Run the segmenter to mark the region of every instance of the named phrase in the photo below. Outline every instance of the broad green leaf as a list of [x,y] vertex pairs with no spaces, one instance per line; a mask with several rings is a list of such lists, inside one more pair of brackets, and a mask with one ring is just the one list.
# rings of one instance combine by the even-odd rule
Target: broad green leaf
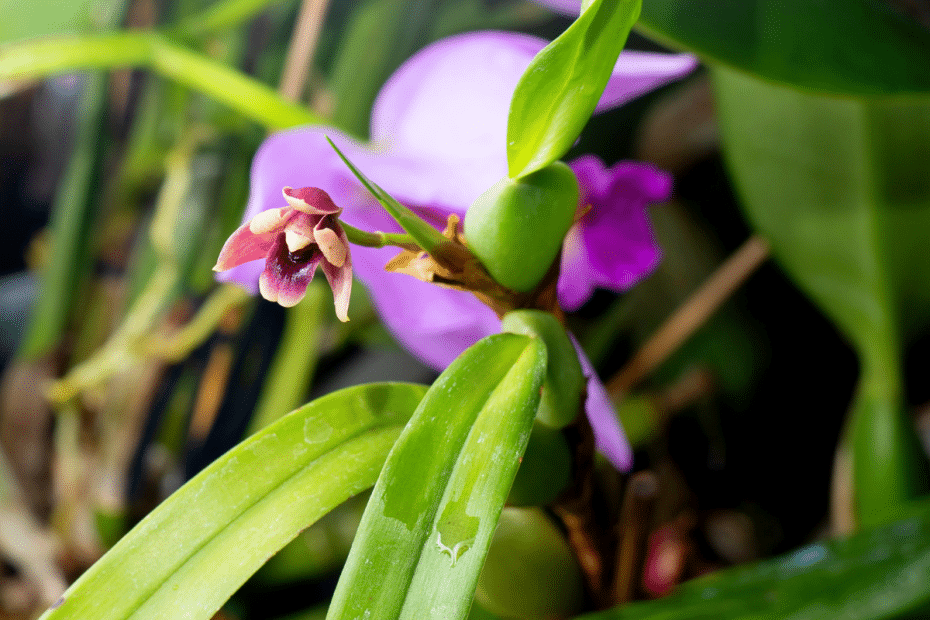
[[768,239],[781,266],[851,340],[862,360],[862,376],[857,403],[853,406],[852,443],[865,452],[853,455],[857,501],[862,523],[879,523],[893,517],[903,498],[911,497],[926,484],[920,468],[916,467],[912,425],[904,407],[900,360],[902,339],[926,327],[930,321],[930,252],[926,251],[930,219],[930,99],[903,101],[838,99],[807,94],[718,68],[715,75],[719,115],[727,162],[743,204],[754,226]]
[[488,545],[527,441],[538,402],[545,369],[546,351],[541,341],[510,333],[487,337],[458,357],[432,386],[393,449],[375,487],[330,606],[329,619],[377,618],[381,620],[404,618],[453,620],[467,615]]
[[930,31],[905,13],[906,3],[883,0],[849,0],[841,2],[794,0],[645,0],[638,27],[647,35],[672,46],[691,50],[707,61],[749,72],[765,79],[818,91],[862,95],[930,92]]
[[400,431],[427,389],[413,384],[375,384],[348,388],[311,402],[239,444],[172,495],[133,529],[65,593],[60,604],[41,617],[46,620],[104,620],[156,618],[210,618],[232,593],[268,559],[301,531],[344,500],[372,485]]
[[537,54],[516,86],[508,116],[507,149],[509,176],[514,179],[525,176],[561,158],[573,144],[593,112],[640,11],[641,0],[596,0],[591,2],[574,23],[561,35]]
[[616,609],[583,616],[577,620],[815,620],[838,618],[848,620],[868,620],[897,617],[926,608],[930,600],[930,504],[924,501],[903,520],[846,539],[814,544],[768,561],[718,572],[683,584],[670,596],[654,601],[630,604]]

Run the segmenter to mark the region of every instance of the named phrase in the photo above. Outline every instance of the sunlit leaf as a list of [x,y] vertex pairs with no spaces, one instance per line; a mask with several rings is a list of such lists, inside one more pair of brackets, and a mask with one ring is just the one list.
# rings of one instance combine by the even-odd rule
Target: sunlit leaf
[[514,179],[525,176],[561,158],[573,144],[593,112],[626,41],[627,36],[639,13],[641,0],[594,0],[564,33],[538,53],[529,66],[515,89],[508,118],[507,145],[509,176]]
[[311,402],[239,444],[178,490],[133,529],[66,592],[60,604],[41,617],[47,620],[102,620],[174,618],[207,619],[271,556],[301,531],[349,497],[372,485],[400,431],[427,389],[423,386],[408,384],[377,384],[348,388]]
[[492,535],[530,434],[545,371],[546,351],[542,341],[512,334],[500,334],[483,339],[456,359],[431,387],[392,451],[372,495],[330,607],[328,619],[376,618],[386,620],[397,618],[449,620],[466,617]]

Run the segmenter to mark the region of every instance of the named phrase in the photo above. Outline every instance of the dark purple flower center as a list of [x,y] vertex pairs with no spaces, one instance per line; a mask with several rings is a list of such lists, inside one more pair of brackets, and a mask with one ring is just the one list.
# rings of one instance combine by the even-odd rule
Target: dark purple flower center
[[294,252],[286,251],[287,259],[297,265],[310,262],[321,257],[322,253],[318,246],[312,243],[307,246]]

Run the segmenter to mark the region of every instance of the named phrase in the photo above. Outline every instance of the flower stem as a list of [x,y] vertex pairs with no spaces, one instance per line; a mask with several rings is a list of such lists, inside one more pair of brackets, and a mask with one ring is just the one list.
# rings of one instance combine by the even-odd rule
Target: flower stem
[[409,234],[403,233],[367,232],[351,226],[341,221],[339,222],[345,231],[349,241],[354,244],[366,247],[381,248],[388,246],[396,246],[413,251],[421,251],[422,249]]
[[135,31],[26,41],[6,47],[0,54],[0,81],[36,79],[77,70],[110,69],[129,67],[147,68],[165,77],[209,95],[271,130],[279,130],[299,125],[323,123],[323,118],[304,107],[286,99],[267,86],[225,65],[177,44],[163,34],[149,31]]

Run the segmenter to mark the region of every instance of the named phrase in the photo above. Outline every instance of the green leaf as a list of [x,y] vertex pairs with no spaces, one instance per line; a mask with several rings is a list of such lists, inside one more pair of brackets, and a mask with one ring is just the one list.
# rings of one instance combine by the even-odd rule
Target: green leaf
[[373,484],[394,441],[427,389],[413,384],[375,384],[348,388],[313,401],[239,444],[178,490],[132,530],[66,592],[60,605],[42,615],[42,619],[108,620],[153,618],[210,618],[235,590],[268,559],[301,531],[349,497]]
[[849,0],[841,2],[793,0],[646,0],[638,27],[650,37],[674,47],[681,47],[699,54],[704,60],[749,72],[765,79],[818,91],[852,94],[930,93],[930,71],[926,70],[930,45],[930,31],[898,9],[906,3],[877,0]]
[[328,142],[354,175],[378,201],[393,219],[427,252],[432,251],[437,245],[448,241],[441,233],[419,217],[408,208],[400,203],[367,177],[353,164],[349,160],[333,142],[327,137]]
[[303,106],[286,99],[265,84],[205,55],[187,49],[158,32],[146,31],[128,31],[76,37],[57,37],[24,42],[0,47],[0,81],[38,79],[57,74],[77,71],[136,67],[149,69],[167,78],[206,94],[273,131],[300,125],[322,123],[322,118]]
[[0,43],[4,43],[56,34],[73,34],[90,29],[94,26],[91,19],[92,15],[100,26],[112,21],[111,17],[121,12],[122,0],[41,0],[25,5],[15,0],[0,0],[0,12],[4,17],[0,22]]
[[841,99],[807,94],[718,68],[715,72],[718,109],[726,158],[742,203],[754,225],[771,244],[776,258],[796,283],[805,291],[851,340],[863,361],[858,401],[853,407],[852,444],[864,451],[853,456],[859,518],[865,523],[880,523],[894,516],[904,499],[915,496],[926,484],[915,442],[913,426],[904,407],[900,357],[903,339],[924,329],[930,321],[930,252],[926,252],[926,235],[930,227],[930,178],[925,167],[930,153],[930,98],[902,101]]
[[777,620],[821,620],[827,618],[843,618],[847,620],[867,620],[896,617],[925,607],[930,600],[930,504],[924,501],[904,520],[845,539],[811,545],[771,560],[719,572],[681,585],[673,595],[654,601],[630,604],[616,609],[583,616],[577,620]]
[[537,54],[518,83],[513,96],[508,119],[507,146],[509,176],[514,179],[525,176],[561,158],[571,147],[593,112],[639,13],[641,0],[594,0],[566,31]]
[[377,618],[381,620],[404,618],[453,620],[467,616],[485,554],[531,429],[545,370],[546,354],[542,341],[512,334],[500,334],[485,338],[457,358],[432,386],[393,449],[372,495],[330,607],[329,619]]

